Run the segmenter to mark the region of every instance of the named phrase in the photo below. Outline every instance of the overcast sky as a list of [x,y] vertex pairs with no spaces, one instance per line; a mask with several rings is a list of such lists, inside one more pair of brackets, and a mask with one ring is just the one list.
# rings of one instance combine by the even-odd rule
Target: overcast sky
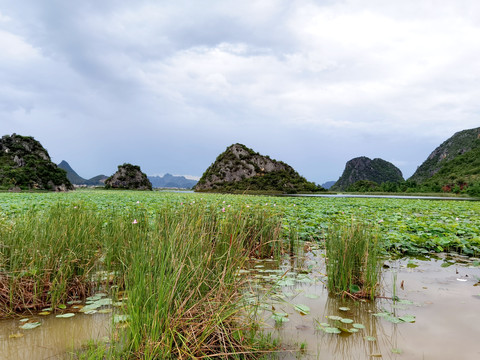
[[338,179],[349,159],[360,156],[378,157],[394,163],[408,178],[439,144],[458,131],[480,126],[480,0],[343,0],[277,0],[209,1],[36,0],[14,1],[0,0],[0,135],[15,133],[36,137],[49,152],[55,163],[65,160],[82,176],[88,178],[102,173],[110,176],[124,162],[138,164],[148,175],[168,173],[199,176],[227,146],[237,142],[289,164],[309,180],[318,183]]

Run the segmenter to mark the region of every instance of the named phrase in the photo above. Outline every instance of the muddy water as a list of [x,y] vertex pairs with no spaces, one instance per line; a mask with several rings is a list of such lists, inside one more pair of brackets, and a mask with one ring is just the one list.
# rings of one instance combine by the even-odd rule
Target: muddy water
[[[0,360],[32,360],[55,359],[64,359],[69,358],[68,353],[74,349],[78,349],[90,340],[100,340],[109,335],[112,321],[111,314],[100,314],[86,315],[80,313],[71,318],[57,318],[53,315],[46,316],[32,316],[28,318],[41,322],[41,326],[34,329],[27,330],[23,330],[19,327],[24,323],[18,321],[22,318],[11,320],[0,320]],[[21,336],[22,337],[12,337],[10,336]]]
[[[279,265],[272,262],[253,264],[252,293],[260,291],[264,310],[261,315],[267,329],[280,339],[284,351],[271,358],[286,359],[419,359],[480,359],[479,337],[480,331],[480,286],[474,286],[480,280],[480,267],[459,263],[449,266],[445,259],[419,260],[401,260],[388,262],[389,268],[384,270],[382,298],[368,302],[361,302],[329,296],[323,283],[325,279],[324,263],[321,251],[315,251],[300,261],[288,257]],[[327,318],[332,315],[350,319],[366,327],[355,333],[331,334],[323,332],[321,323],[337,326],[352,327]],[[280,323],[272,318],[272,313],[285,313],[288,321]],[[295,308],[296,304],[306,305],[311,311],[303,316]],[[413,317],[415,322],[392,323],[392,318]],[[272,287],[269,278],[282,277],[277,282],[284,286]],[[390,313],[390,320],[375,314]],[[390,298],[394,295],[402,300],[394,302]],[[271,273],[279,268],[281,272]],[[306,279],[315,281],[310,284]]]

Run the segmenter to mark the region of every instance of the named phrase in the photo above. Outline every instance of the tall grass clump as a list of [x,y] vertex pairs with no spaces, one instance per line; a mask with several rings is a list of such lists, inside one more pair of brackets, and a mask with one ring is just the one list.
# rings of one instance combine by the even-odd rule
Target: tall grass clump
[[0,228],[0,316],[31,310],[37,310],[48,305],[56,306],[61,303],[74,298],[83,298],[89,293],[93,285],[90,278],[100,254],[102,221],[96,214],[82,210],[72,204],[58,204],[44,212],[28,212],[12,221],[6,222]]
[[376,295],[378,286],[381,267],[380,260],[380,251],[377,233],[367,224],[353,221],[349,224],[333,225],[326,239],[326,246],[328,286],[329,291],[335,294],[348,295],[355,298],[368,298],[373,299]]
[[281,227],[278,219],[259,212],[230,211],[223,213],[210,206],[191,206],[179,209],[167,208],[159,212],[152,230],[132,239],[130,245],[131,257],[126,276],[126,293],[128,297],[128,325],[122,356],[146,359],[176,359],[205,357],[244,358],[256,352],[254,333],[240,317],[240,281],[235,275],[249,255],[269,255],[279,243],[277,239]]

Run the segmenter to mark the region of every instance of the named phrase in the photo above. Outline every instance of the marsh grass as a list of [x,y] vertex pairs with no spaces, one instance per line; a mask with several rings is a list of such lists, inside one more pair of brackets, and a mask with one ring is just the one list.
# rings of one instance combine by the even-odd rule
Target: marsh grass
[[374,298],[378,289],[379,279],[381,269],[380,262],[380,250],[377,233],[370,225],[363,223],[351,221],[351,224],[335,225],[332,227],[326,240],[326,246],[328,286],[329,291],[336,294],[348,295],[355,298]]
[[[81,358],[115,358],[176,359],[209,357],[232,358],[254,357],[265,345],[256,325],[247,323],[242,316],[241,281],[234,275],[249,257],[271,257],[283,252],[279,238],[281,227],[279,216],[261,208],[230,208],[223,213],[221,205],[198,202],[182,206],[166,204],[154,211],[140,206],[120,213],[115,209],[98,211],[94,208],[66,202],[55,205],[41,212],[29,212],[21,217],[1,223],[0,232],[2,244],[0,255],[0,315],[6,316],[25,311],[35,311],[47,306],[57,307],[73,299],[84,299],[100,286],[121,289],[126,303],[127,327],[116,330],[121,345],[106,346],[104,351],[92,350],[92,355],[82,354]],[[94,274],[100,270],[116,275],[101,285]]]
[[240,318],[240,282],[235,276],[237,269],[243,266],[248,255],[269,256],[279,247],[278,236],[280,228],[278,219],[268,217],[268,213],[232,211],[222,214],[211,208],[207,210],[197,207],[190,207],[173,212],[167,209],[158,214],[156,229],[132,245],[132,264],[126,278],[126,290],[128,294],[128,306],[129,324],[125,351],[131,356],[147,359],[166,358],[195,358],[215,355],[224,358],[242,358],[259,350],[255,331]]
[[0,255],[0,316],[30,310],[37,310],[48,305],[54,307],[73,298],[81,298],[87,296],[90,292],[93,284],[89,280],[91,273],[95,267],[96,260],[99,256],[101,223],[99,218],[72,205],[56,205],[44,213],[29,212],[6,225],[0,227],[0,236],[2,240]]

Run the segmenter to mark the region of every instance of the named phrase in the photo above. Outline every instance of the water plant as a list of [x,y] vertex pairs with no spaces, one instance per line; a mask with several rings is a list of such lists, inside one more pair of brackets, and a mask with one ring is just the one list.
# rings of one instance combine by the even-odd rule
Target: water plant
[[377,234],[373,230],[370,225],[352,220],[351,224],[345,225],[346,224],[334,225],[329,231],[329,235],[326,240],[326,252],[327,260],[326,267],[328,279],[328,287],[329,291],[336,294],[347,295],[356,298],[374,298],[378,288],[380,272],[381,268],[379,259],[380,251]]

